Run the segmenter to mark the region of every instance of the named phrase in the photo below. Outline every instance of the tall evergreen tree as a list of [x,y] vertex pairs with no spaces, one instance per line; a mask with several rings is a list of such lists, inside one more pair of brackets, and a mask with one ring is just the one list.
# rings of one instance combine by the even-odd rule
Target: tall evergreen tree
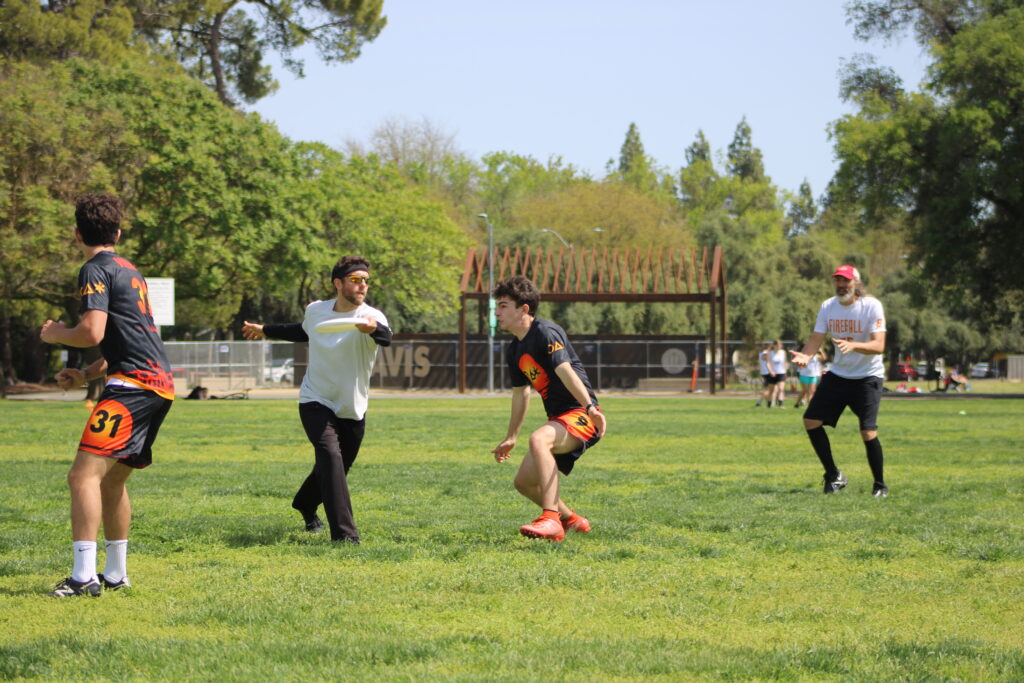
[[658,185],[658,178],[651,161],[646,155],[636,123],[631,123],[620,151],[618,170],[619,177],[624,181],[643,191],[652,190]]
[[711,162],[711,150],[710,145],[704,134],[703,130],[698,130],[695,140],[685,151],[685,156],[688,167],[699,161],[704,162]]
[[818,211],[809,183],[806,179],[800,185],[797,196],[792,199],[787,214],[788,225],[787,232],[788,237],[806,233],[817,217]]
[[756,182],[761,182],[766,180],[761,150],[753,146],[751,128],[744,116],[735,131],[734,137],[728,148],[728,172],[739,178]]

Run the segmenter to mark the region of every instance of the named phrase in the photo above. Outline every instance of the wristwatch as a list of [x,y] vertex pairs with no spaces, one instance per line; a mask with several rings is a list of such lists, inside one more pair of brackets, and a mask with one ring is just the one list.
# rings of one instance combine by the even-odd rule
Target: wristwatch
[[585,410],[589,413],[590,408],[598,408],[598,404],[595,402],[590,402],[592,403],[588,403],[585,407]]

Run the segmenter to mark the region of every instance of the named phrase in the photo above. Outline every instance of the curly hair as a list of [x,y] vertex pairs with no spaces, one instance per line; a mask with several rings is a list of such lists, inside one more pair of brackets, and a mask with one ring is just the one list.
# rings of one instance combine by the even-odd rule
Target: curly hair
[[491,295],[496,299],[504,297],[512,300],[517,308],[525,304],[529,306],[529,314],[535,317],[541,297],[540,293],[532,281],[522,276],[515,276],[497,283]]
[[120,198],[115,195],[106,193],[90,193],[81,195],[77,200],[75,212],[76,226],[82,238],[83,243],[89,246],[101,246],[112,245],[116,243],[123,218],[123,208]]

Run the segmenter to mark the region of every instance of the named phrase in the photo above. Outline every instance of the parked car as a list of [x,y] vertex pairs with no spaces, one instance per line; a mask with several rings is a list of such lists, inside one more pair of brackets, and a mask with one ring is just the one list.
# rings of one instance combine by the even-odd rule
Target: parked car
[[908,362],[898,362],[896,369],[896,379],[905,381],[918,379],[918,372],[912,364]]
[[264,377],[265,381],[292,384],[294,377],[294,359],[279,359],[273,360],[269,366],[265,368]]
[[985,362],[979,362],[972,365],[970,372],[970,378],[985,378],[994,376],[993,370],[989,363]]

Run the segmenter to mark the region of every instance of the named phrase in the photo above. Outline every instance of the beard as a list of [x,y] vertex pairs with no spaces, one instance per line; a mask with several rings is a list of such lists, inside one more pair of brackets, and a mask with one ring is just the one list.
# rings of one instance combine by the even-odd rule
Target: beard
[[361,305],[365,299],[365,295],[357,293],[351,294],[347,294],[343,293],[343,298],[348,301],[351,305],[357,306]]
[[855,288],[851,283],[851,286],[845,288],[845,293],[843,293],[838,289],[836,290],[836,294],[842,304],[848,304],[852,302],[856,296]]

